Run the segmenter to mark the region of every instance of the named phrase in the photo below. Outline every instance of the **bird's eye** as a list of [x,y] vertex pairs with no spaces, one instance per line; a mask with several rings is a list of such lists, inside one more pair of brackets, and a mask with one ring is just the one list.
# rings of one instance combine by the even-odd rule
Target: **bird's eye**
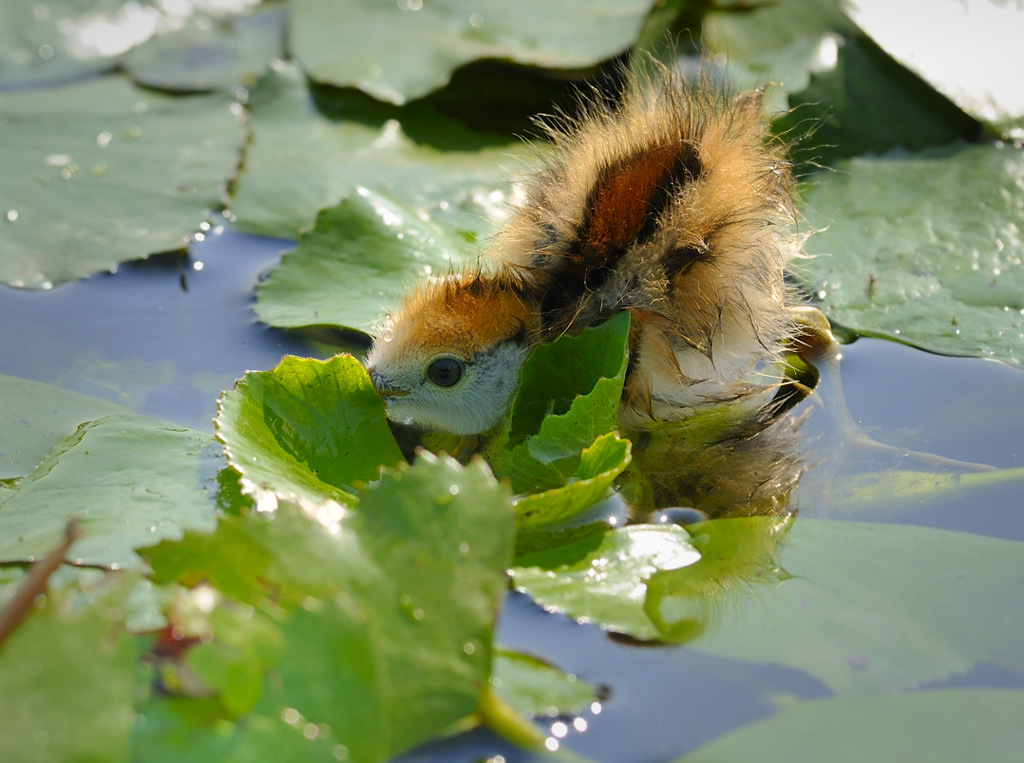
[[427,369],[427,377],[431,382],[440,387],[448,388],[453,386],[459,382],[462,377],[464,370],[464,364],[458,359],[451,357],[439,357],[430,363]]

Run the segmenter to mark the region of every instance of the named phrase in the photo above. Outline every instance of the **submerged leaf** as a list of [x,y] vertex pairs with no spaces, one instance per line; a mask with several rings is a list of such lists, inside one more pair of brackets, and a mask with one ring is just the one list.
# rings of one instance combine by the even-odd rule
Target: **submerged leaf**
[[961,473],[942,473],[901,470],[893,470],[855,475],[845,478],[833,485],[829,492],[829,512],[835,519],[867,508],[882,505],[894,506],[921,504],[938,497],[964,498],[983,488],[1001,485],[1024,485],[1024,467]]
[[[895,691],[960,674],[998,654],[1024,646],[1024,583],[1018,575],[1024,544],[984,536],[907,526],[798,519],[788,534],[778,561],[788,574],[784,582],[749,588],[733,598],[728,618],[694,642],[692,647],[739,659],[784,664],[810,673],[839,695]],[[663,585],[659,599],[649,598],[648,607],[666,621],[679,619],[672,612],[674,597]]]
[[236,167],[242,131],[225,95],[174,97],[134,87],[122,77],[109,76],[65,87],[0,94],[0,164],[5,168],[0,180],[0,194],[4,199],[0,222],[0,281],[17,287],[42,288],[116,268],[119,262],[143,258],[152,253],[183,249],[197,228],[226,202],[226,186]]
[[967,760],[983,763],[1001,763],[1018,758],[1024,739],[1020,719],[1024,713],[1024,690],[949,689],[900,695],[830,699],[805,702],[765,720],[744,727],[696,750],[675,763],[711,763],[721,761],[757,760],[764,763],[814,763],[825,760],[835,763],[858,763],[865,760],[880,761],[926,760],[932,763],[960,763]]
[[812,221],[828,228],[808,240],[807,251],[814,256],[802,266],[799,275],[829,318],[863,335],[894,339],[937,352],[995,358],[1017,365],[1024,364],[1024,170],[1024,151],[1013,146],[958,146],[919,154],[855,159],[841,167],[842,171],[819,177],[808,191],[808,207],[817,213]]

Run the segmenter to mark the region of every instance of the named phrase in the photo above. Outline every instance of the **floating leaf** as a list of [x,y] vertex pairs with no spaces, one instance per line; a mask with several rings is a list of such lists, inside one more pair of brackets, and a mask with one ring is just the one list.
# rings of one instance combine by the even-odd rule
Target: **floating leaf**
[[895,148],[915,150],[944,145],[959,139],[975,139],[981,131],[978,123],[902,66],[866,37],[851,35],[838,48],[834,67],[814,74],[806,89],[789,96],[790,111],[777,119],[775,129],[801,141],[792,153],[797,162],[832,163],[839,158],[885,152]]
[[258,289],[257,315],[268,325],[287,327],[331,324],[372,333],[382,317],[382,307],[394,307],[403,285],[408,286],[413,278],[447,273],[468,251],[467,241],[428,219],[422,219],[413,209],[359,187],[354,194],[335,207],[320,211],[314,229],[300,235],[298,248],[285,256]]
[[[350,110],[345,114],[350,120],[333,120],[313,112],[310,94],[296,72],[284,66],[266,77],[250,96],[251,126],[254,134],[231,208],[241,229],[266,235],[293,238],[313,225],[318,210],[336,205],[360,187],[383,193],[472,240],[483,235],[489,228],[488,219],[502,213],[503,192],[508,188],[507,168],[517,166],[516,157],[527,153],[520,143],[479,150],[442,151],[410,141],[397,119],[372,121],[383,126],[367,126],[367,113]],[[444,122],[445,131],[456,129],[455,123]]]
[[815,676],[836,693],[847,694],[894,691],[959,674],[1022,646],[1021,618],[1006,613],[1024,611],[1024,586],[1014,573],[1022,551],[1022,543],[966,534],[891,525],[870,525],[801,519],[789,533],[780,556],[775,547],[786,522],[765,517],[711,521],[691,528],[693,539],[681,528],[639,525],[517,560],[514,583],[548,609],[641,639],[693,640],[691,645],[721,656],[768,663],[780,663]]
[[577,336],[563,336],[554,342],[537,347],[531,354],[521,372],[521,385],[514,402],[509,427],[512,449],[492,454],[492,464],[497,474],[510,477],[515,490],[521,494],[563,486],[579,467],[581,451],[591,445],[597,437],[615,430],[627,363],[628,313],[623,313],[598,326],[586,329]]
[[137,648],[123,630],[123,608],[125,598],[135,579],[120,574],[103,576],[93,585],[73,585],[50,590],[0,650],[0,735],[4,740],[4,759],[15,761],[127,760],[129,734],[135,719],[134,706]]
[[[160,579],[202,580],[249,603],[265,607],[272,599],[285,645],[279,662],[271,653],[260,661],[275,661],[264,692],[248,717],[226,732],[228,750],[250,749],[254,726],[276,744],[291,744],[285,724],[306,732],[311,744],[323,728],[330,728],[331,751],[342,745],[356,760],[383,761],[438,734],[475,711],[491,672],[493,624],[506,589],[505,569],[510,565],[515,524],[506,492],[479,461],[465,468],[452,460],[423,457],[412,466],[384,472],[375,487],[361,491],[359,510],[342,514],[338,527],[324,527],[285,503],[277,513],[223,518],[214,535],[189,534],[182,543],[165,543],[148,551],[148,557]],[[157,700],[148,712],[167,716],[167,704]],[[172,736],[180,718],[159,733]],[[214,640],[221,625],[210,619]],[[159,746],[162,736],[148,741]]]
[[1024,37],[1024,7],[1010,0],[939,0],[930,4],[927,13],[920,14],[911,25],[884,0],[859,0],[849,4],[848,12],[853,20],[891,55],[973,116],[1005,131],[1016,131],[1024,136],[1024,97],[1015,73],[1024,68],[1024,52],[1018,42]]
[[658,639],[661,633],[643,610],[647,589],[646,580],[658,570],[669,570],[696,564],[701,555],[692,544],[687,530],[671,525],[634,525],[607,532],[603,537],[590,538],[551,550],[518,558],[512,573],[516,589],[527,593],[548,611],[564,613],[580,622],[593,622],[604,628],[643,640]]
[[136,88],[121,77],[108,76],[61,88],[0,94],[0,163],[5,169],[0,181],[4,207],[0,212],[0,281],[17,287],[44,288],[114,268],[122,261],[142,258],[152,253],[183,249],[200,224],[224,204],[226,185],[236,166],[241,135],[238,119],[229,111],[229,99],[223,95],[175,97]]
[[[918,527],[798,519],[787,537],[777,563],[789,574],[783,583],[738,590],[731,608],[719,614],[733,614],[692,643],[695,648],[739,659],[788,665],[813,675],[839,695],[890,692],[957,675],[1024,642],[1024,583],[1018,573],[1024,543]],[[668,578],[648,593],[648,608],[665,626],[691,617],[692,609],[685,600],[692,592],[682,589],[675,593]],[[683,581],[685,570],[665,574]]]
[[689,526],[690,542],[700,555],[699,562],[675,569],[661,569],[648,576],[647,595],[642,607],[658,629],[660,638],[668,641],[687,642],[702,634],[712,634],[721,626],[723,614],[728,613],[731,604],[760,585],[775,585],[791,576],[776,563],[779,542],[788,532],[793,517],[787,515],[782,517],[764,516],[710,521]]
[[784,111],[788,106],[786,95],[806,89],[812,73],[828,72],[836,65],[837,51],[845,35],[853,31],[853,26],[840,10],[836,0],[792,0],[785,4],[768,3],[749,6],[715,8],[704,17],[702,26],[706,50],[728,59],[728,72],[736,87],[749,90],[773,82],[766,91],[768,112]]
[[810,763],[827,759],[831,763],[857,763],[861,761],[927,760],[933,763],[960,763],[966,760],[997,763],[1016,759],[1024,743],[1020,720],[1024,707],[1024,692],[1017,690],[990,690],[966,689],[921,692],[903,695],[832,699],[804,702],[777,715],[724,736],[680,759],[677,763],[709,763],[727,760],[757,760],[766,763]]
[[[566,526],[605,497],[615,480],[630,462],[630,441],[619,438],[614,432],[598,437],[592,446],[583,450],[578,471],[564,486],[525,496],[515,501],[517,520],[517,554],[540,550],[588,531],[575,525],[570,528]],[[599,532],[607,526],[607,521],[597,520],[589,531]]]
[[[131,60],[142,49],[142,59],[150,60],[150,44],[165,52],[168,46],[161,38],[196,40],[205,36],[222,37],[214,30],[221,24],[232,28],[236,22],[248,27],[248,19],[233,17],[229,14],[245,11],[259,0],[229,0],[211,3],[200,0],[187,0],[174,4],[152,0],[51,0],[44,4],[14,0],[0,7],[0,85],[19,86],[64,82],[116,67],[124,58]],[[201,58],[201,65],[209,66],[224,62]]]
[[374,390],[365,369],[352,356],[342,355],[326,361],[285,357],[274,371],[249,373],[221,398],[216,427],[230,463],[242,476],[243,492],[261,498],[293,500],[318,505],[328,498],[347,506],[355,501],[351,487],[377,479],[381,465],[395,465],[403,459],[386,423],[383,402]]
[[938,352],[996,358],[1019,366],[1024,364],[1024,189],[1024,151],[1008,146],[960,146],[918,154],[856,159],[819,178],[808,191],[808,208],[816,213],[811,222],[829,227],[809,240],[806,250],[815,256],[801,267],[803,280],[829,318],[863,335],[894,339]]
[[0,397],[4,402],[0,420],[0,480],[24,476],[38,465],[52,448],[81,424],[107,415],[128,413],[128,409],[113,403],[46,384],[0,374]]
[[[283,57],[283,33],[284,15],[279,7],[213,21],[205,14],[191,14],[183,27],[153,37],[144,44],[132,48],[122,58],[121,64],[136,82],[145,86],[169,90],[198,91],[252,86],[268,70],[270,59]],[[239,0],[238,6],[247,4],[246,0]]]
[[541,0],[530,0],[511,6],[501,0],[478,0],[474,2],[423,3],[416,1],[393,3],[338,4],[325,0],[296,0],[293,4],[290,47],[312,79],[340,86],[357,87],[380,99],[398,104],[423,96],[447,83],[454,68],[483,57],[557,69],[586,68],[624,52],[638,35],[651,0],[602,0],[555,4]]
[[0,504],[0,561],[18,561],[40,556],[58,543],[69,517],[78,516],[82,521],[83,537],[72,547],[68,557],[89,564],[137,569],[142,565],[135,549],[166,538],[180,538],[185,529],[212,529],[215,522],[213,503],[214,477],[222,456],[209,434],[152,419],[134,416],[113,416],[84,424],[58,444],[31,474],[19,481]]
[[566,674],[549,664],[529,655],[499,648],[496,652],[491,683],[505,702],[522,715],[529,717],[547,717],[577,715],[598,696],[596,687],[570,674]]
[[[123,34],[111,33],[111,29],[127,22],[131,12],[125,10],[126,0],[55,0],[44,5],[24,1],[7,2],[0,5],[0,83],[6,86],[42,85],[90,75],[112,68],[116,65],[116,55],[151,36],[154,24],[143,24],[133,30],[119,29]],[[90,21],[93,29],[103,29],[104,21],[110,25],[97,40],[94,32],[90,36]],[[140,5],[149,5],[144,0],[133,9],[140,11],[136,18],[147,15]]]

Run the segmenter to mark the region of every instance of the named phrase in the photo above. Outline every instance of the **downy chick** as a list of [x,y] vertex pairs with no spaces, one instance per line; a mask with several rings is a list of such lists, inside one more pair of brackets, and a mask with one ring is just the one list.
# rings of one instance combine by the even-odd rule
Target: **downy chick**
[[628,82],[616,107],[598,101],[584,107],[582,117],[542,122],[555,148],[541,169],[523,181],[525,198],[490,247],[491,269],[443,277],[420,286],[388,321],[368,356],[367,367],[392,419],[463,435],[484,432],[502,420],[517,385],[520,367],[532,347],[600,323],[625,310],[631,313],[629,364],[619,417],[624,426],[640,426],[652,420],[678,420],[703,407],[746,401],[755,409],[769,401],[780,383],[778,365],[786,343],[796,332],[783,272],[788,261],[799,252],[806,235],[794,233],[795,213],[784,146],[771,136],[761,110],[762,90],[732,98],[705,83],[694,89],[678,75],[664,69],[650,80]]

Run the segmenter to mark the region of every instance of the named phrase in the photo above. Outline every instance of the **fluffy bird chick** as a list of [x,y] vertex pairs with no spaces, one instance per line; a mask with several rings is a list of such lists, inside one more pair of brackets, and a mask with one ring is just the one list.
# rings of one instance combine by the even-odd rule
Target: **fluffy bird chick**
[[620,414],[624,426],[682,418],[702,407],[747,400],[760,407],[770,400],[780,382],[778,367],[785,342],[796,334],[784,277],[785,264],[800,251],[805,235],[794,233],[795,214],[784,147],[771,136],[761,110],[762,90],[732,97],[708,85],[693,89],[679,76],[663,69],[654,79],[628,82],[617,105],[596,102],[584,108],[582,117],[542,123],[555,147],[542,169],[524,180],[525,198],[489,248],[494,272],[447,276],[423,286],[393,315],[368,356],[369,375],[386,402],[389,418],[464,435],[481,433],[501,421],[517,384],[519,369],[531,347],[602,322],[623,311],[631,312],[630,357]]

